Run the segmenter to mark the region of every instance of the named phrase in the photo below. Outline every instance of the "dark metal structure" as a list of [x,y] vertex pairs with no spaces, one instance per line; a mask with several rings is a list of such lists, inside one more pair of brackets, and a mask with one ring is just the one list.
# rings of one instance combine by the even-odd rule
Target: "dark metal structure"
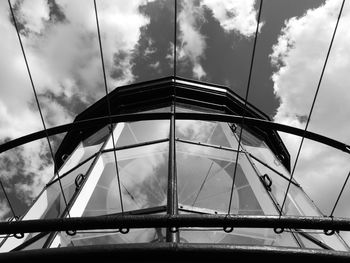
[[[97,257],[108,260],[111,255],[126,255],[132,263],[141,259],[156,261],[165,254],[174,261],[201,261],[213,258],[226,260],[232,257],[243,260],[259,256],[272,260],[288,259],[347,260],[350,254],[338,231],[350,231],[350,220],[343,218],[324,217],[307,197],[298,183],[290,177],[290,156],[276,130],[288,132],[302,136],[304,131],[270,122],[266,115],[248,103],[243,108],[243,99],[226,87],[178,78],[169,77],[161,79],[120,87],[77,116],[73,124],[47,129],[49,134],[68,131],[55,156],[55,174],[31,208],[20,220],[0,223],[0,233],[8,236],[3,238],[0,249],[13,252],[0,254],[1,260],[25,257],[32,259],[44,258],[51,259],[70,255],[69,259]],[[306,137],[348,152],[347,145],[307,131]],[[44,137],[45,133],[39,132],[0,146],[2,152],[21,143]],[[237,178],[232,192],[223,192],[223,187],[232,181],[233,165],[238,154]],[[289,204],[281,210],[281,193],[286,194],[286,185],[290,181],[294,191],[288,195]],[[110,156],[114,151],[118,164],[114,168],[108,164],[116,162]],[[241,148],[237,151],[238,134],[242,131]],[[103,188],[102,183],[109,176],[114,178]],[[163,199],[158,200],[154,196],[164,191]],[[106,109],[107,99],[110,99],[111,113]],[[231,212],[228,212],[228,200],[232,198]],[[119,193],[116,183],[117,179],[123,189]],[[198,172],[192,172],[192,165],[198,166]],[[151,173],[144,173],[140,168],[147,170],[151,168]],[[58,186],[58,182],[62,183],[63,193]],[[106,194],[97,189],[106,189]],[[63,201],[63,195],[67,201],[67,206]],[[132,182],[126,178],[135,178]]]
[[[260,3],[246,94],[244,100],[227,87],[180,78],[176,74],[176,47],[174,50],[174,72],[173,76],[117,88],[109,94],[106,80],[96,1],[94,3],[106,96],[77,116],[73,123],[47,129],[41,113],[40,106],[10,1],[9,5],[44,128],[43,130],[0,145],[0,153],[29,142],[46,137],[55,163],[54,175],[30,208],[22,217],[0,223],[1,244],[0,249],[0,262],[19,260],[63,260],[69,262],[95,259],[106,262],[121,259],[131,262],[165,261],[176,262],[199,262],[215,260],[229,260],[244,261],[258,259],[274,261],[291,260],[330,262],[344,262],[350,259],[349,247],[339,235],[339,231],[350,231],[350,220],[346,218],[334,218],[333,213],[348,178],[345,182],[330,216],[326,217],[318,210],[293,177],[297,159],[291,169],[290,156],[277,131],[286,132],[322,143],[350,154],[350,146],[332,139],[307,131],[307,127],[303,130],[271,122],[268,117],[248,102],[248,97],[258,31],[263,2]],[[68,132],[54,156],[48,136]],[[316,99],[343,7],[343,1],[313,103]],[[174,46],[176,46],[177,23],[174,23]],[[175,20],[177,15],[177,1],[175,0]],[[296,160],[302,148],[301,142]]]

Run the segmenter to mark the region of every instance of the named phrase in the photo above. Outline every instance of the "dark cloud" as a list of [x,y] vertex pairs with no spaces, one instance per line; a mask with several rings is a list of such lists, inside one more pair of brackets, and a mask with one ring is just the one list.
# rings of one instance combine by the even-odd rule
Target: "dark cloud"
[[[141,35],[136,48],[135,53],[136,54],[132,61],[133,65],[133,72],[136,77],[136,82],[138,82],[171,75],[172,74],[172,70],[169,64],[169,60],[166,58],[169,52],[170,45],[173,41],[173,36],[174,20],[169,18],[174,18],[173,1],[169,0],[165,1],[159,0],[140,7],[141,12],[150,18],[150,23],[147,25],[141,28]],[[159,64],[158,69],[151,66],[157,63]],[[149,53],[150,50],[154,52]]]

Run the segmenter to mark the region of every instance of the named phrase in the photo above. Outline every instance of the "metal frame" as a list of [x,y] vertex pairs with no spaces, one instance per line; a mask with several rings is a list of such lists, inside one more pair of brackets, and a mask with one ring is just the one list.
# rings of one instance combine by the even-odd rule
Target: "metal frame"
[[318,229],[326,231],[332,231],[332,233],[339,231],[350,231],[350,220],[346,218],[314,217],[300,216],[258,215],[236,215],[216,214],[212,215],[204,214],[153,215],[140,215],[120,214],[118,215],[111,215],[87,217],[83,218],[79,217],[17,221],[7,222],[0,222],[0,234],[12,234],[59,231],[107,229],[154,228],[175,228],[186,227],[229,228],[269,228],[282,230],[287,229]]
[[54,249],[21,251],[0,254],[0,258],[1,262],[25,261],[40,261],[47,260],[69,262],[78,262],[90,260],[97,260],[100,262],[114,262],[119,259],[123,259],[129,262],[204,262],[211,261],[215,262],[219,261],[228,262],[234,260],[239,262],[254,261],[258,259],[266,260],[269,262],[289,262],[293,261],[302,262],[349,262],[349,253],[329,250],[288,248],[282,247],[256,246],[243,246],[227,244],[197,244],[175,243],[156,243],[148,244],[142,243],[140,244],[126,244],[104,245],[75,247],[53,248]]
[[[312,132],[306,131],[304,135],[304,130],[290,126],[265,120],[255,118],[245,117],[244,122],[246,126],[254,126],[269,131],[279,131],[295,135],[300,137],[304,136],[306,138],[326,145],[347,153],[350,154],[350,146],[344,143],[322,135]],[[109,116],[105,116],[103,117],[93,118],[62,125],[47,129],[48,136],[50,136],[66,132],[86,130],[102,125],[108,124],[109,120]],[[177,119],[183,119],[206,120],[212,121],[233,122],[238,124],[242,124],[242,116],[214,113],[187,113],[179,112],[181,113],[176,113]],[[113,115],[111,117],[113,122],[139,121],[144,120],[170,119],[172,113],[164,112],[159,112],[155,113],[137,113]],[[45,131],[41,130],[4,143],[0,145],[0,153],[30,142],[46,137]]]

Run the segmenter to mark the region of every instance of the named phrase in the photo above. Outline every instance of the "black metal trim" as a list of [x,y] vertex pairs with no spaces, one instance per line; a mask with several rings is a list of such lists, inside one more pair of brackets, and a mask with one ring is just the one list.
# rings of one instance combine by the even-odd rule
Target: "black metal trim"
[[237,262],[255,261],[259,259],[270,262],[281,262],[285,261],[290,262],[295,261],[300,262],[349,262],[350,258],[350,253],[346,252],[316,249],[307,249],[280,247],[224,244],[207,244],[185,243],[143,243],[139,244],[124,244],[102,245],[91,246],[69,247],[46,249],[40,249],[7,253],[0,253],[0,262],[26,261],[35,262],[47,260],[69,262],[81,262],[87,260],[97,260],[100,262],[114,262],[118,259],[122,259],[128,262],[197,262],[216,262],[221,261],[230,262],[234,259]]
[[223,227],[246,228],[256,228],[311,229],[345,231],[350,231],[350,219],[346,218],[334,218],[319,216],[320,217],[265,215],[229,215],[221,214],[211,215],[180,214],[176,215],[112,215],[88,217],[76,217],[68,218],[46,219],[30,220],[7,222],[0,222],[0,234],[28,233],[41,232],[80,230],[103,229],[138,228],[168,228],[173,227],[177,228],[182,227]]
[[[109,119],[108,115],[103,117],[88,119],[68,124],[62,125],[47,129],[49,136],[55,135],[61,133],[76,130],[82,130],[91,128],[93,126],[108,124]],[[265,120],[255,118],[245,117],[244,120],[245,125],[258,127],[267,130],[275,130],[295,135],[301,137],[304,135],[304,130],[290,126]],[[177,119],[190,119],[227,122],[241,124],[242,120],[242,116],[214,113],[216,114],[208,113],[188,113],[178,112],[176,115]],[[170,119],[172,113],[164,112],[160,112],[156,113],[138,113],[114,115],[111,116],[113,122],[137,121],[144,120]],[[307,130],[304,137],[311,140],[321,143],[350,154],[350,146],[342,142],[333,139]],[[4,143],[0,145],[0,153],[7,151],[20,145],[46,137],[45,131],[42,130]]]

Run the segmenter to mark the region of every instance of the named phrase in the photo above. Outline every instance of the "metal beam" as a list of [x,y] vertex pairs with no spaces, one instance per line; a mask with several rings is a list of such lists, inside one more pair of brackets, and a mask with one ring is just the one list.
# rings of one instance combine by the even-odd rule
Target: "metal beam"
[[270,262],[327,262],[349,262],[350,258],[350,253],[330,250],[292,248],[267,246],[250,246],[227,244],[203,244],[181,243],[143,243],[139,244],[112,244],[91,246],[69,247],[46,249],[39,249],[6,253],[0,253],[0,262],[39,262],[47,260],[67,262],[82,262],[86,260],[97,260],[100,262],[115,262],[119,259],[125,262],[191,262],[230,262],[234,260],[236,262],[256,261],[257,259]]
[[[279,131],[295,135],[300,137],[304,136],[306,138],[329,146],[350,154],[350,146],[344,143],[322,135],[308,131],[306,131],[304,135],[304,131],[305,130],[265,120],[246,117],[244,119],[244,124],[248,126],[254,126],[262,129],[263,130],[272,130]],[[78,130],[90,129],[95,126],[102,126],[109,123],[109,116],[105,116],[103,117],[88,119],[54,127],[46,130],[49,136],[71,131]],[[244,117],[240,116],[214,113],[187,113],[179,112],[175,114],[177,119],[186,119],[205,120],[229,122],[241,124]],[[155,112],[153,113],[137,113],[114,115],[111,116],[113,122],[137,121],[144,120],[166,119],[170,119],[172,113],[168,112]],[[8,150],[29,142],[34,141],[46,137],[45,129],[4,143],[0,145],[0,153],[4,152]]]
[[315,217],[297,216],[268,216],[236,215],[205,215],[201,214],[199,215],[179,214],[177,215],[112,215],[89,217],[80,217],[18,221],[6,222],[0,222],[0,234],[15,234],[41,232],[62,231],[81,230],[104,229],[151,228],[168,228],[173,227],[178,228],[182,227],[231,228],[262,228],[285,229],[313,229],[343,231],[350,231],[350,219],[346,218]]

